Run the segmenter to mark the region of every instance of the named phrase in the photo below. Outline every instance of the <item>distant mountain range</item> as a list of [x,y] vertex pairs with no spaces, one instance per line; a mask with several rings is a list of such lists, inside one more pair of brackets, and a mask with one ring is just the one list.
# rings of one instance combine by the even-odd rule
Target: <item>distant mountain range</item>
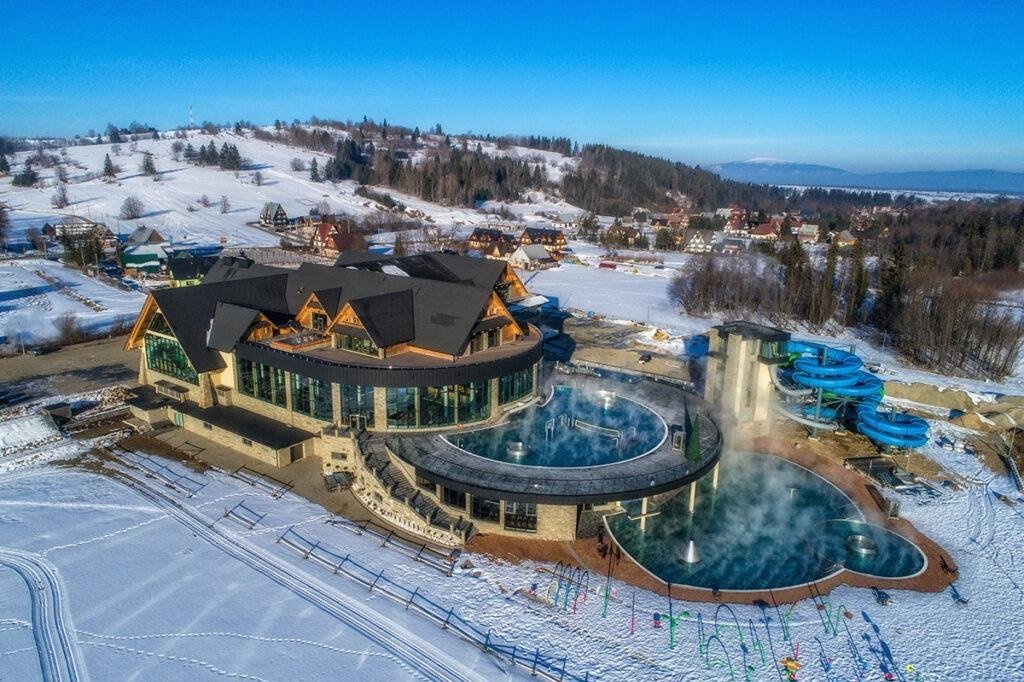
[[746,161],[726,163],[710,167],[715,172],[726,178],[739,181],[779,185],[817,186],[890,190],[900,190],[1024,194],[1024,173],[980,169],[976,170],[934,171],[914,171],[879,173],[855,173],[839,168],[822,165],[794,163],[768,158],[754,158]]

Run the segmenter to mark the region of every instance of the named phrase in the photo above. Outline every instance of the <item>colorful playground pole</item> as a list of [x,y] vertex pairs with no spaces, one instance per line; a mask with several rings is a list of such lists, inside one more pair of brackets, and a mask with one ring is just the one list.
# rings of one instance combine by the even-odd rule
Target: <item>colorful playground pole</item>
[[674,648],[674,639],[676,620],[673,615],[673,607],[671,593],[671,584],[668,585],[669,609],[669,632],[670,636],[669,641],[669,647],[670,649]]

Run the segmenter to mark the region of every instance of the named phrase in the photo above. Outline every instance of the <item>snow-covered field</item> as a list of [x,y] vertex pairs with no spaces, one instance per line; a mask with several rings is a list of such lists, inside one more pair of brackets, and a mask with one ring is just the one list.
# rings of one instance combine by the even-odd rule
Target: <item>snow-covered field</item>
[[[97,468],[56,467],[46,461],[79,455],[89,445],[65,440],[0,458],[0,652],[4,679],[43,679],[43,666],[74,670],[90,679],[501,679],[526,677],[505,662],[495,661],[451,632],[341,574],[304,559],[277,539],[289,528],[440,603],[454,607],[469,623],[531,651],[534,647],[568,657],[573,672],[593,679],[742,679],[745,664],[752,680],[778,679],[773,662],[800,650],[801,680],[883,680],[883,667],[900,680],[1010,680],[1024,677],[1024,558],[1019,539],[1024,523],[1020,501],[1012,507],[996,499],[995,492],[1018,497],[1006,476],[992,474],[971,454],[942,448],[935,442],[921,450],[966,487],[937,498],[901,497],[903,514],[946,549],[962,572],[957,587],[969,603],[959,606],[950,595],[891,591],[895,604],[879,607],[867,589],[840,588],[826,598],[834,630],[809,600],[781,614],[743,606],[717,612],[721,625],[706,652],[699,646],[698,612],[705,639],[716,633],[716,609],[710,605],[674,602],[672,612],[680,618],[673,643],[668,628],[654,629],[651,614],[670,611],[666,598],[612,580],[606,613],[602,591],[604,580],[592,578],[588,597],[562,610],[529,600],[523,594],[534,583],[542,594],[551,582],[548,568],[531,562],[516,565],[467,554],[475,570],[457,570],[450,578],[380,542],[328,523],[324,509],[290,494],[278,499],[216,470],[187,474],[204,486],[192,499],[122,465],[105,464],[114,476],[96,474]],[[0,422],[0,435],[8,442],[38,442],[39,425],[24,418]],[[252,529],[221,514],[240,501],[266,517]],[[933,437],[957,440],[968,434],[942,422],[933,422]],[[786,615],[790,624],[787,640],[778,616]],[[173,471],[187,473],[182,463],[167,462]]]
[[77,318],[84,330],[94,332],[110,328],[115,323],[131,324],[145,300],[145,295],[137,291],[127,291],[87,276],[58,262],[40,259],[0,260],[0,339],[6,339],[6,343],[33,343],[51,338],[56,334],[55,321],[69,312]]

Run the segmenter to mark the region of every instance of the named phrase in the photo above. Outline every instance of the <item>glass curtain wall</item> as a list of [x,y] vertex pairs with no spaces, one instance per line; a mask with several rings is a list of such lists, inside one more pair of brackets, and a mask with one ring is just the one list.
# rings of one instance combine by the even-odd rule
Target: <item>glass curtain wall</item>
[[490,417],[490,399],[489,382],[485,380],[468,384],[418,388],[412,387],[387,388],[388,427],[397,429],[420,428],[437,428],[485,420]]
[[351,416],[357,416],[365,428],[374,428],[374,390],[373,386],[349,385],[341,384],[340,389],[342,414],[345,421],[351,423]]
[[144,341],[146,361],[149,369],[191,384],[198,384],[198,376],[177,340],[167,337],[146,333]]
[[296,374],[292,374],[292,410],[324,421],[333,421],[333,404],[330,384],[314,378],[310,378]]
[[498,390],[499,404],[515,401],[529,394],[533,391],[533,367],[531,366],[519,371],[500,377]]
[[281,407],[285,407],[286,399],[285,373],[283,369],[239,358],[238,363],[238,382],[239,392]]

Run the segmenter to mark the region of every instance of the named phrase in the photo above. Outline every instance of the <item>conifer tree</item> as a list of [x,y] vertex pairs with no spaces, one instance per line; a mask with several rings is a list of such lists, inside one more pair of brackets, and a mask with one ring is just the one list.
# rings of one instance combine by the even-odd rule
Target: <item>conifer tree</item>
[[8,161],[5,155],[0,154],[0,175],[7,175],[10,171],[10,166]]
[[310,165],[310,180],[313,182],[321,182],[321,178],[319,173],[318,166],[316,158],[312,158]]
[[103,174],[105,177],[112,178],[116,176],[116,170],[113,163],[110,158],[109,154],[106,154],[105,156],[103,168]]
[[858,239],[853,246],[849,260],[852,261],[849,268],[845,297],[844,326],[853,326],[861,321],[860,310],[867,295],[869,284],[869,274],[864,263],[865,251],[863,240]]
[[141,170],[144,175],[156,175],[157,171],[152,154],[146,151],[143,155],[143,160],[141,166]]

